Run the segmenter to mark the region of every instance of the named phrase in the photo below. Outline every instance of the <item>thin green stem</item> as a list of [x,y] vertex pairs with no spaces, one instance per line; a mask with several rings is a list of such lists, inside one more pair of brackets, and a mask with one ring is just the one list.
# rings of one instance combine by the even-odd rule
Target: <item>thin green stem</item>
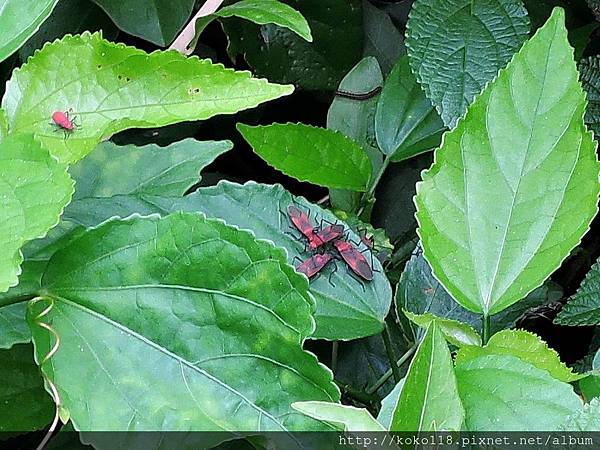
[[401,375],[398,367],[396,363],[396,356],[394,351],[388,326],[386,324],[382,333],[384,344],[388,358],[390,362],[390,365],[394,379],[395,383],[398,383],[401,379]]
[[335,340],[332,344],[331,363],[331,369],[334,374],[337,370],[337,366],[338,354],[339,342]]
[[374,178],[370,186],[363,196],[361,203],[362,205],[358,211],[357,216],[361,216],[361,215],[364,210],[365,206],[370,198],[373,196],[377,186],[381,179],[385,171],[391,162],[390,158],[386,156],[383,161],[382,164]]
[[348,396],[366,405],[369,405],[373,403],[376,403],[379,399],[372,395],[373,394],[366,393],[351,386],[347,384],[335,380],[335,382],[343,393]]
[[484,314],[483,316],[482,337],[482,341],[483,345],[486,345],[490,337],[491,320],[491,316]]
[[[383,374],[376,382],[376,383],[365,391],[368,394],[372,394],[378,390],[394,373],[391,368]],[[410,358],[417,348],[417,344],[415,344],[411,347],[410,347],[396,363],[397,367],[399,368]]]
[[28,301],[36,297],[36,295],[32,294],[24,294],[26,295],[22,295],[4,299],[0,299],[0,308],[14,304]]

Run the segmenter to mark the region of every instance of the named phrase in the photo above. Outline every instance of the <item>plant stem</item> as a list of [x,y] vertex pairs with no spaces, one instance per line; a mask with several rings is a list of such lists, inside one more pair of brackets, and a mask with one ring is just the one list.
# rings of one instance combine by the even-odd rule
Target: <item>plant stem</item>
[[338,352],[339,342],[335,340],[332,344],[331,365],[331,369],[334,374],[336,373],[337,367]]
[[377,398],[371,394],[362,391],[354,388],[344,383],[334,380],[342,392],[346,395],[366,405],[370,405],[370,404],[378,402],[378,398]]
[[169,48],[170,49],[174,49],[183,54],[190,54],[193,50],[188,47],[194,38],[195,37],[196,29],[195,25],[197,20],[202,17],[208,16],[216,11],[223,2],[225,0],[206,0],[202,6],[196,14],[188,23],[173,42]]
[[482,341],[483,345],[486,345],[488,341],[490,336],[491,320],[491,316],[484,314],[483,316],[482,337]]
[[[366,394],[372,394],[378,390],[393,374],[392,369],[389,369],[379,378],[375,384],[366,390]],[[396,363],[398,368],[402,366],[412,355],[415,351],[417,347],[417,344],[415,344],[411,347],[410,347]]]
[[396,358],[391,339],[391,337],[388,326],[386,324],[382,333],[384,344],[388,358],[389,359],[391,368],[395,383],[398,383],[401,379],[401,375],[397,364],[396,363]]
[[28,301],[36,297],[32,294],[25,294],[27,295],[22,295],[4,299],[0,301],[0,308],[14,304]]
[[377,186],[381,179],[385,171],[391,162],[390,158],[386,156],[383,161],[381,166],[369,188],[365,194],[363,195],[361,203],[362,205],[357,213],[357,217],[361,215],[369,198],[373,196]]

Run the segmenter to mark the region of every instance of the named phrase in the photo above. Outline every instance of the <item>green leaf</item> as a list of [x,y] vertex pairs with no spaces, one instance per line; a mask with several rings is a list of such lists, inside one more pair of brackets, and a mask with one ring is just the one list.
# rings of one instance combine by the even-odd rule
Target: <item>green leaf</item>
[[476,358],[457,365],[455,370],[461,399],[466,411],[465,426],[470,431],[556,431],[569,415],[581,410],[582,403],[569,384],[556,380],[545,370],[540,369],[514,356],[502,355],[490,355]]
[[484,347],[478,346],[468,346],[462,347],[456,356],[456,364],[458,365],[470,360],[483,356],[492,355],[505,355],[514,356],[540,369],[545,370],[554,378],[560,381],[569,383],[583,378],[585,375],[573,373],[572,369],[566,366],[561,360],[557,352],[549,347],[545,342],[535,334],[522,330],[503,330],[493,335]]
[[425,95],[410,69],[408,59],[406,55],[400,59],[386,80],[381,96],[377,105],[377,112],[375,118],[375,130],[378,144],[383,153],[391,157],[393,161],[401,161],[435,148],[439,146],[445,126],[431,102]]
[[575,60],[578,61],[581,59],[590,41],[591,34],[600,26],[600,24],[596,22],[592,22],[583,26],[570,30],[569,35],[569,39],[571,43],[575,50]]
[[406,378],[402,378],[382,401],[381,404],[381,408],[377,417],[377,421],[386,429],[389,429],[391,425],[394,412],[396,409]]
[[34,34],[51,13],[58,0],[0,0],[0,7],[0,36],[0,61],[2,61],[12,54]]
[[44,236],[50,228],[56,225],[63,209],[71,199],[74,183],[67,173],[65,166],[53,159],[31,135],[19,135],[5,138],[0,145],[0,197],[2,201],[2,217],[0,217],[0,292],[4,292],[10,287],[17,284],[20,271],[20,265],[23,259],[20,249],[27,241]]
[[[223,181],[216,186],[200,189],[184,198],[145,195],[143,198],[115,190],[112,197],[104,198],[93,197],[76,199],[65,209],[64,217],[70,222],[88,227],[95,226],[114,216],[126,217],[134,213],[147,214],[157,213],[164,214],[183,210],[193,212],[200,211],[209,216],[222,218],[229,224],[252,230],[259,238],[271,240],[288,251],[290,263],[298,264],[297,258],[306,259],[308,255],[303,242],[294,232],[284,210],[294,201],[308,212],[316,225],[323,219],[330,222],[339,221],[336,216],[300,198],[293,197],[279,185],[273,186],[258,184],[251,182],[241,185]],[[318,327],[312,337],[328,339],[354,339],[379,333],[383,329],[384,319],[389,311],[391,300],[391,288],[379,262],[374,257],[375,273],[374,281],[362,284],[351,276],[339,261],[323,269],[323,276],[313,279],[310,285],[311,293],[316,297],[317,307],[315,317]],[[79,164],[81,177],[93,173],[92,166],[87,167],[87,158]],[[114,174],[114,179],[127,178],[128,166],[121,166],[123,172]],[[360,242],[360,237],[349,229],[349,238],[356,242]],[[139,162],[150,165],[150,153]],[[118,188],[122,185],[116,182],[114,187]],[[361,251],[367,248],[361,243]]]
[[[140,147],[132,146],[118,146],[110,142],[102,143],[84,159],[69,169],[70,173],[77,182],[77,189],[73,197],[74,201],[95,198],[108,198],[119,195],[135,196],[142,200],[147,195],[182,196],[187,190],[201,179],[199,173],[205,167],[212,163],[217,157],[231,149],[234,145],[229,141],[210,141],[202,142],[191,139],[185,139],[165,147],[152,144]],[[136,176],[126,176],[128,172]]]
[[[218,217],[233,225],[252,230],[258,238],[267,239],[286,249],[289,263],[298,264],[297,258],[304,260],[310,255],[305,249],[304,241],[295,232],[287,217],[286,207],[293,202],[309,213],[313,223],[318,224],[323,220],[333,223],[339,221],[333,214],[314,205],[299,197],[293,197],[279,185],[271,186],[251,182],[241,185],[222,181],[217,186],[200,189],[184,198],[155,197],[148,199],[155,205],[156,211],[168,212],[175,211],[200,211],[209,216]],[[349,340],[371,335],[381,332],[391,304],[391,288],[379,261],[373,258],[375,274],[372,282],[360,282],[348,273],[348,269],[339,261],[323,269],[322,275],[311,281],[310,290],[315,297],[317,329],[311,337],[335,340]],[[348,229],[349,239],[358,243],[361,250],[367,249],[352,230]]]
[[456,320],[440,318],[430,313],[421,314],[421,315],[414,314],[407,310],[403,310],[404,315],[415,324],[423,328],[427,328],[434,321],[449,343],[458,347],[469,346],[481,346],[481,337],[470,325]]
[[[358,100],[337,95],[331,103],[327,116],[327,128],[340,132],[360,145],[369,155],[374,171],[382,165],[382,155],[377,146],[375,138],[374,119],[378,95],[364,100]],[[374,92],[383,85],[383,76],[377,60],[372,57],[365,57],[344,77],[337,90],[352,94],[362,94]]]
[[0,432],[22,433],[42,429],[51,421],[55,411],[53,403],[49,395],[45,392],[43,381],[38,368],[34,362],[32,345],[14,345],[10,350],[0,350],[0,394]]
[[600,370],[594,370],[587,373],[585,377],[579,380],[578,385],[582,395],[584,399],[588,402],[596,397],[600,397]]
[[521,50],[511,62],[474,102],[456,128],[445,134],[443,144],[436,152],[436,161],[417,186],[417,218],[425,256],[430,263],[434,274],[458,302],[467,309],[488,315],[495,314],[523,298],[547,278],[579,242],[597,211],[599,166],[596,154],[596,145],[583,122],[585,100],[564,25],[564,11],[556,8],[551,18]]
[[400,56],[406,53],[403,34],[398,30],[387,13],[376,7],[369,0],[363,0],[363,18],[364,40],[363,56],[375,56],[384,73],[388,74],[396,63]]
[[371,174],[371,166],[368,156],[360,146],[340,133],[329,130],[302,124],[293,124],[289,123],[263,126],[253,126],[238,124],[237,128],[256,153],[273,167],[296,179],[331,188],[347,189],[362,192],[366,190]]
[[285,83],[292,83],[300,88],[312,90],[334,90],[344,75],[357,63],[361,56],[363,38],[361,0],[329,0],[325,3],[321,0],[285,0],[284,2],[302,14],[306,19],[312,32],[314,42],[308,42],[294,32],[274,24],[268,24],[260,26],[241,19],[231,18],[223,22],[223,27],[228,37],[228,52],[234,61],[238,54],[242,56],[258,75],[266,77],[270,80]]
[[525,8],[520,0],[488,0],[473,2],[469,0],[418,0],[413,3],[407,27],[407,36],[406,43],[412,69],[421,85],[440,113],[445,124],[450,128],[454,128],[456,122],[466,111],[467,107],[482,90],[486,84],[496,77],[498,70],[504,67],[526,39],[529,32],[529,22]]
[[[248,72],[237,72],[195,57],[187,58],[175,51],[147,53],[134,48],[108,42],[97,33],[68,36],[46,46],[15,72],[8,84],[2,105],[6,112],[11,133],[33,132],[51,152],[63,162],[72,163],[84,156],[101,141],[115,133],[130,128],[150,128],[191,120],[203,120],[218,114],[230,114],[291,93],[294,87],[270,84],[266,80],[252,79]],[[71,109],[82,127],[74,131],[68,140],[49,123],[51,115],[56,110],[65,111]]]
[[191,16],[195,1],[191,0],[92,0],[97,4],[108,14],[119,28],[127,33],[141,38],[163,47],[168,45],[172,42]]
[[25,319],[25,303],[17,303],[11,305],[0,307],[0,349],[10,349],[13,345],[21,343],[28,343],[31,339],[31,334]]
[[[61,338],[59,349],[48,361],[41,364],[43,371],[57,386],[65,409],[77,430],[186,430],[239,431],[305,429],[311,426],[310,421],[290,409],[291,402],[309,400],[339,401],[339,393],[328,370],[311,354],[302,349],[303,340],[314,330],[312,297],[307,293],[308,283],[287,264],[285,252],[266,241],[259,241],[252,234],[198,214],[178,213],[162,218],[133,216],[129,219],[109,221],[84,233],[53,255],[43,278],[46,300],[31,306],[28,317],[32,329],[38,364],[49,353],[53,336],[34,320],[41,310],[51,306],[50,311],[39,320],[50,325]],[[77,367],[78,376],[73,376],[73,367]]]
[[313,41],[309,25],[305,18],[298,11],[286,4],[276,0],[241,0],[231,5],[223,7],[215,13],[216,16],[224,18],[231,17],[239,17],[253,22],[260,25],[270,24],[271,23],[290,30],[309,42]]
[[592,266],[586,276],[578,290],[568,301],[556,317],[554,323],[562,325],[577,326],[596,325],[600,325],[600,258]]
[[[375,109],[378,98],[378,94],[370,98],[358,100],[338,95],[334,97],[327,114],[327,128],[340,132],[360,145],[366,152],[371,162],[373,172],[379,170],[383,161],[383,156],[378,147],[375,139],[374,122]],[[337,90],[352,94],[360,94],[376,92],[383,85],[383,76],[379,65],[376,59],[372,57],[363,58],[343,79]],[[360,201],[360,193],[344,190],[330,189],[330,202],[333,207],[347,211],[357,211]]]
[[425,432],[432,431],[459,431],[463,422],[465,413],[459,398],[451,355],[444,337],[437,323],[433,320],[412,361],[397,404],[393,414],[390,430],[395,431]]
[[568,417],[564,424],[558,427],[560,431],[575,432],[597,432],[600,428],[600,399],[595,398],[590,403],[584,405],[582,410],[573,414],[574,415]]
[[315,419],[319,420],[343,425],[345,431],[366,432],[372,432],[385,431],[385,428],[370,414],[368,410],[340,404],[316,401],[309,401],[305,402],[296,402],[291,405],[294,409]]
[[578,67],[583,87],[587,94],[587,100],[588,102],[586,111],[585,120],[589,128],[596,134],[596,139],[600,134],[600,56],[594,56],[589,58],[585,59],[580,62]]

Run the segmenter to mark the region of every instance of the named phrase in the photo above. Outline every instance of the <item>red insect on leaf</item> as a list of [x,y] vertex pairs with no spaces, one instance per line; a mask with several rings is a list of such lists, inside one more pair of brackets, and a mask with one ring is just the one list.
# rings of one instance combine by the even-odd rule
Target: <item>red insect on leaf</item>
[[322,254],[316,254],[310,257],[297,266],[297,271],[303,273],[310,279],[319,273],[334,257],[334,256],[328,253]]
[[299,208],[293,205],[289,205],[287,209],[289,217],[294,226],[309,240],[309,242],[313,240],[315,235],[314,226],[310,220],[309,216],[303,211]]
[[315,238],[311,241],[309,241],[309,249],[313,250],[327,243],[335,240],[341,237],[345,233],[345,229],[342,225],[336,224],[332,224],[315,233]]
[[71,110],[63,112],[64,111],[57,111],[53,112],[51,117],[52,121],[51,124],[57,127],[57,130],[61,130],[65,132],[66,137],[75,130],[78,126],[71,115]]
[[354,245],[344,240],[338,240],[333,243],[342,258],[354,273],[365,280],[370,281],[373,279],[373,271],[365,257]]

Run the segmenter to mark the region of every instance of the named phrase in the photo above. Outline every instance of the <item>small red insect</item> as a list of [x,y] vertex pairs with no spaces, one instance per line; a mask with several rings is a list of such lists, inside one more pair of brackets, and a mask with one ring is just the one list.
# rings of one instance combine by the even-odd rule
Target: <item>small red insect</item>
[[72,110],[64,111],[57,111],[53,112],[51,117],[52,121],[52,124],[56,126],[57,130],[61,130],[65,132],[65,137],[67,137],[79,126],[74,122],[75,117],[72,116]]
[[338,251],[340,255],[354,273],[365,280],[370,281],[373,279],[373,270],[362,253],[352,244],[344,240],[337,240],[332,243]]
[[330,225],[315,233],[314,240],[309,242],[309,246],[311,250],[314,250],[320,246],[339,238],[344,234],[345,230],[343,226],[338,224],[333,224],[335,225]]
[[315,250],[327,243],[342,236],[345,231],[343,225],[330,225],[317,232],[308,215],[299,208],[293,205],[289,205],[287,209],[289,217],[293,224],[306,238],[310,249]]
[[328,253],[322,254],[315,254],[307,259],[297,266],[297,271],[303,273],[310,279],[319,273],[330,261],[334,259],[334,256]]

